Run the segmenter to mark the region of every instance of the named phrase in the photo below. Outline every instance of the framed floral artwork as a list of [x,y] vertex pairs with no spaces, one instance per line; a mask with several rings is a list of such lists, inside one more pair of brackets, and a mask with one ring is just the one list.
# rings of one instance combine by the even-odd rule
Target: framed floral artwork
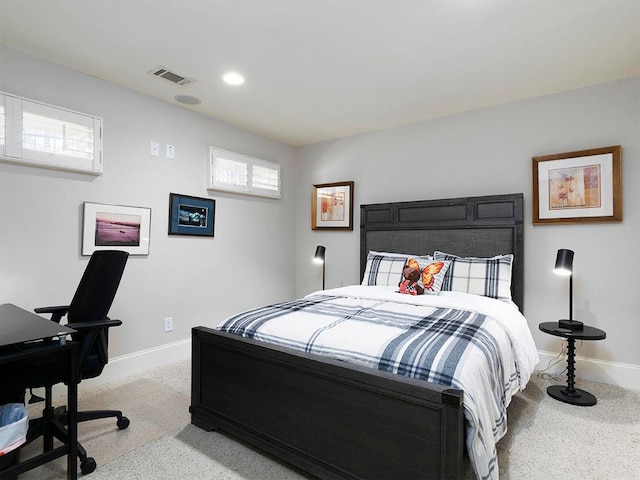
[[532,221],[534,225],[573,223],[618,222],[622,220],[622,185],[621,162],[621,145],[550,155],[532,157],[533,178],[532,187],[533,196]]
[[324,229],[327,230],[353,230],[353,201],[354,181],[348,181],[346,182],[339,182],[313,185],[312,200],[312,230]]

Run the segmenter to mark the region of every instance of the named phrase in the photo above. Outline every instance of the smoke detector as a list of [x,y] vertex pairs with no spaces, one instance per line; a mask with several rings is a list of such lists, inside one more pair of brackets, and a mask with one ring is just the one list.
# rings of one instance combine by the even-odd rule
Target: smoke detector
[[147,73],[159,77],[169,81],[180,86],[186,86],[196,81],[194,79],[182,76],[173,72],[162,66],[158,66]]

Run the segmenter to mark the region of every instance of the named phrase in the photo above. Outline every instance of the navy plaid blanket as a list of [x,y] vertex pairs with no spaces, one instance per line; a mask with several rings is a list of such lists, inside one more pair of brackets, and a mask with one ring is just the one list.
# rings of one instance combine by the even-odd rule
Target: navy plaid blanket
[[520,389],[520,376],[514,351],[509,336],[500,323],[482,313],[456,308],[418,304],[429,300],[397,294],[392,299],[342,295],[328,295],[324,292],[301,299],[253,309],[234,316],[219,325],[217,329],[230,333],[313,354],[325,356],[393,373],[461,389],[465,392],[464,401],[465,415],[468,421],[467,438],[468,450],[478,478],[497,479],[497,462],[495,444],[506,432],[506,408],[512,395]]

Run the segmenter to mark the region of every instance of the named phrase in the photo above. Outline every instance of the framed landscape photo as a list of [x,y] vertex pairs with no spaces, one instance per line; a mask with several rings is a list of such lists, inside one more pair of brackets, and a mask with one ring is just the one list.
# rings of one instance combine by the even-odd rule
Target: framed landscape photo
[[171,235],[180,235],[214,237],[215,210],[215,199],[203,198],[171,193],[169,205],[169,224],[168,233]]
[[534,225],[573,223],[618,222],[622,220],[622,194],[621,145],[543,156],[532,157],[533,180],[532,189],[533,196],[532,221]]
[[84,202],[83,209],[83,222],[82,255],[89,255],[98,250],[120,250],[125,251],[132,255],[149,255],[150,230],[151,208],[115,205]]
[[312,230],[324,229],[329,230],[353,230],[353,206],[354,184],[353,180],[345,182],[339,182],[313,185],[312,200]]

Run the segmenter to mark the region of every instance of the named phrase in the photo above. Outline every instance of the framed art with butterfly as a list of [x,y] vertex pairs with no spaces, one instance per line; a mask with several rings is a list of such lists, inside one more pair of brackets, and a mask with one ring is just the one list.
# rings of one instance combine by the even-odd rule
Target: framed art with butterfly
[[536,157],[532,157],[533,181],[532,189],[533,197],[532,221],[534,225],[570,223],[622,222],[622,194],[621,145],[613,146]]

